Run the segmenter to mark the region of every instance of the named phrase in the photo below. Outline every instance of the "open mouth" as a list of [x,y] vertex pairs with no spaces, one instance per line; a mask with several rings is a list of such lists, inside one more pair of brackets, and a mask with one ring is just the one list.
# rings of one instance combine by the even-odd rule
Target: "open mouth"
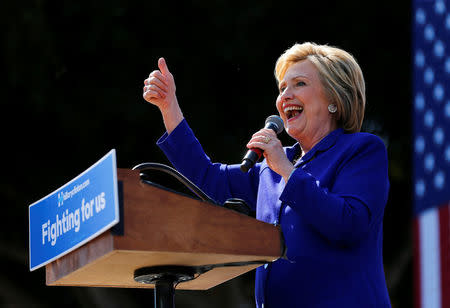
[[299,106],[295,106],[291,105],[284,108],[284,112],[287,119],[289,120],[294,118],[301,114],[303,111],[303,107]]

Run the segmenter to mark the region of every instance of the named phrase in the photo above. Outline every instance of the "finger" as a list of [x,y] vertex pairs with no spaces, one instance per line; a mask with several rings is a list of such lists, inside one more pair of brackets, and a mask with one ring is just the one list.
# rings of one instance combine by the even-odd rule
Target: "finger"
[[162,74],[166,77],[170,76],[170,74],[171,74],[169,70],[166,62],[164,58],[160,58],[158,61],[158,66]]
[[155,77],[149,77],[144,83],[148,86],[154,85],[161,89],[162,90],[166,92],[168,91],[168,86],[161,80]]
[[157,86],[158,85],[152,84],[144,87],[144,92],[150,91],[158,93],[161,98],[165,98],[166,96],[166,91],[165,91]]
[[262,143],[268,144],[272,139],[272,138],[266,135],[260,135],[255,137],[255,141],[260,142],[264,142]]
[[245,146],[249,149],[259,149],[263,151],[263,152],[267,150],[267,144],[266,144],[262,142],[258,142],[254,141],[256,142],[250,142]]
[[256,136],[249,141],[248,144],[254,147],[256,145],[263,145],[264,147],[268,145],[272,139],[270,137],[261,135],[260,136]]
[[260,135],[264,135],[268,136],[272,138],[276,137],[278,135],[271,129],[270,129],[265,128],[261,129],[252,135],[255,136]]
[[160,99],[162,98],[158,92],[151,90],[149,90],[143,93],[143,97],[145,100],[150,102],[155,99]]
[[259,131],[253,134],[252,137],[253,138],[255,137],[267,135],[263,130],[259,130]]
[[274,136],[275,138],[277,134],[276,133],[274,130],[266,128],[261,129],[261,132],[263,132],[267,134],[273,138]]
[[276,135],[274,136],[272,136],[263,131],[259,131],[252,136],[251,141],[263,142],[263,143],[267,144],[271,141],[275,139],[276,139]]
[[159,70],[156,70],[151,73],[150,74],[147,80],[148,80],[149,82],[152,77],[156,78],[162,82],[167,86],[168,86],[167,76],[166,78]]

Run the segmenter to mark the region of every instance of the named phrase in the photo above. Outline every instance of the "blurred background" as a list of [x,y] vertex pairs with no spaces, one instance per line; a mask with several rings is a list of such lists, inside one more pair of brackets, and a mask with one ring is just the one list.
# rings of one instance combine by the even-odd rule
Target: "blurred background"
[[[275,61],[281,53],[295,43],[309,41],[337,46],[353,54],[364,72],[367,86],[367,111],[363,130],[377,134],[385,141],[389,153],[391,190],[384,221],[384,262],[390,296],[394,307],[411,307],[413,302],[412,253],[411,89],[412,75],[411,42],[412,4],[408,1],[319,1],[217,0],[169,1],[155,0],[37,1],[4,1],[0,2],[1,44],[2,153],[4,157],[0,187],[2,215],[0,238],[0,307],[99,307],[136,307],[152,305],[152,290],[142,290],[62,287],[45,287],[45,269],[29,272],[28,255],[28,206],[72,179],[115,147],[118,167],[129,168],[144,161],[168,163],[155,143],[164,130],[159,111],[142,99],[143,80],[157,67],[157,58],[164,56],[175,78],[178,99],[186,117],[209,156],[215,161],[239,163],[245,151],[245,144],[253,133],[263,126],[266,116],[276,114],[275,103],[277,89],[273,73]],[[253,292],[254,272],[206,291],[176,291],[176,307],[254,307]],[[294,142],[285,134],[281,138],[286,146]]]

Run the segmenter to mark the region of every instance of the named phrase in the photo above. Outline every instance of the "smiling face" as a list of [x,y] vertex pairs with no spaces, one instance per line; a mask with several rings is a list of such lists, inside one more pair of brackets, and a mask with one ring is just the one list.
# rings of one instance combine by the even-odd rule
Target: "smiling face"
[[287,69],[285,74],[279,84],[279,93],[276,104],[279,113],[284,122],[287,133],[301,144],[304,151],[309,151],[313,146],[337,127],[336,121],[328,110],[328,105],[331,103],[327,97],[324,89],[319,77],[318,72],[313,63],[306,59],[293,64]]

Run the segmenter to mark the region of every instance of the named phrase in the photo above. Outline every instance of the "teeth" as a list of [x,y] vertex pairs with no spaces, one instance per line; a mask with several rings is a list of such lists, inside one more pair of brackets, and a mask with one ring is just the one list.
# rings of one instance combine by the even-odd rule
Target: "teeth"
[[303,110],[303,107],[299,106],[291,106],[284,108],[284,112],[287,113],[289,111],[299,110],[299,111]]

